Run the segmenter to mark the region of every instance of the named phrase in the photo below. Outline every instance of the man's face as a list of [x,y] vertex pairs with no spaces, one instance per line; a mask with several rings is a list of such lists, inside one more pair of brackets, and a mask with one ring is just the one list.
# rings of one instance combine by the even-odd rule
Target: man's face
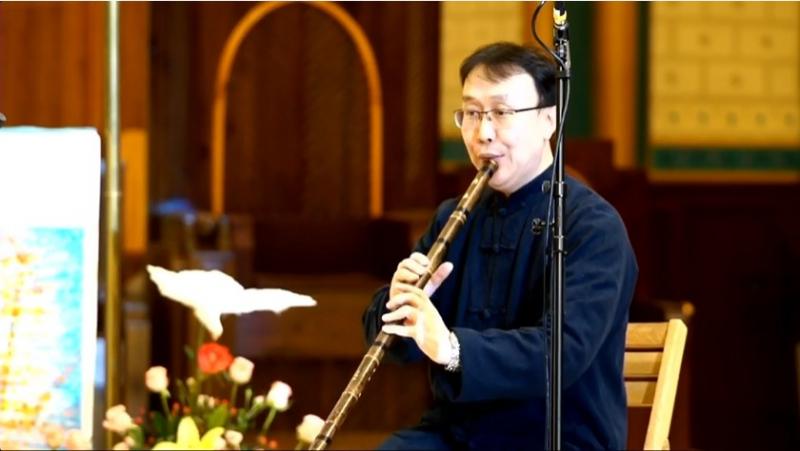
[[[486,160],[495,160],[498,164],[498,169],[488,183],[494,189],[508,195],[514,192],[541,173],[552,161],[549,139],[555,130],[555,106],[531,111],[515,113],[501,124],[484,115],[481,121],[470,121],[472,125],[465,123],[461,126],[462,137],[467,148],[471,162],[476,168],[480,168]],[[462,109],[466,111],[513,110],[539,106],[539,97],[532,77],[524,71],[497,82],[487,79],[483,66],[478,66],[466,77],[462,91]]]

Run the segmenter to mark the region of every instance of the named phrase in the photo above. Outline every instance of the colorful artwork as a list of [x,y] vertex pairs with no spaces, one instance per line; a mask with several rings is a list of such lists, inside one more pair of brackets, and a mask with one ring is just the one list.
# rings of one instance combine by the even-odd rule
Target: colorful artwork
[[0,442],[0,449],[18,449],[22,447],[46,448],[41,431],[47,423],[55,423],[66,429],[79,429],[81,405],[81,351],[82,248],[83,232],[77,229],[31,229],[25,233],[17,234],[0,231],[0,379],[0,428],[3,432]]
[[0,130],[0,449],[48,449],[48,432],[59,431],[79,430],[86,436],[91,436],[95,350],[97,323],[97,244],[99,209],[99,141],[96,132],[88,130],[51,130],[27,128]]

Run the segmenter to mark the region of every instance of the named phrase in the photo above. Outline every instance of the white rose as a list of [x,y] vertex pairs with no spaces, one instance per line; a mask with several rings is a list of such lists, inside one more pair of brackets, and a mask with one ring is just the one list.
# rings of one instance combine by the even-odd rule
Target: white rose
[[128,430],[134,427],[133,421],[127,412],[125,406],[120,404],[112,407],[106,412],[105,419],[102,424],[105,429],[124,435]]
[[64,431],[62,427],[58,425],[54,424],[49,424],[44,426],[42,430],[47,446],[53,449],[60,448],[64,441]]
[[257,406],[263,404],[265,401],[265,397],[262,395],[257,395],[253,400],[253,406]]
[[135,441],[132,437],[128,436],[126,436],[124,440],[124,443],[128,445],[129,448],[133,448],[135,445]]
[[239,446],[243,439],[243,433],[233,430],[227,430],[224,435],[226,441],[231,445],[235,447]]
[[298,441],[309,444],[313,442],[319,434],[325,423],[323,419],[315,415],[305,415],[302,422],[296,429]]
[[238,384],[245,384],[249,382],[252,376],[254,365],[254,363],[247,359],[242,357],[236,357],[232,362],[229,369],[229,373],[233,381]]
[[222,450],[226,449],[227,445],[225,440],[221,437],[217,437],[214,443],[214,450]]
[[168,385],[167,370],[164,366],[155,366],[148,369],[145,375],[146,385],[149,390],[156,393],[160,393],[166,390]]
[[114,445],[112,449],[115,450],[126,451],[131,449],[128,444],[127,445],[124,441],[122,442],[118,442],[118,443]]
[[91,439],[83,433],[83,432],[79,430],[74,429],[69,431],[68,431],[65,444],[65,448],[68,450],[85,450],[92,449]]
[[274,381],[267,395],[266,402],[270,407],[280,412],[286,411],[288,408],[289,398],[292,393],[291,387],[287,384],[281,381]]
[[211,408],[215,407],[218,403],[217,399],[211,396],[204,394],[199,394],[197,398],[197,402],[198,406],[202,407]]

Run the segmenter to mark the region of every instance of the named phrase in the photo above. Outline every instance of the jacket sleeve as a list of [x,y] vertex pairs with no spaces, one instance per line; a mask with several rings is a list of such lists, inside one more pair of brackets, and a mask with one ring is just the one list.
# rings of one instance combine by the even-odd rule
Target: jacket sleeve
[[[566,298],[564,309],[562,383],[566,390],[589,368],[613,327],[621,327],[619,309],[626,309],[632,293],[636,272],[636,263],[621,220],[613,210],[580,221],[580,230],[569,230],[566,236],[578,239],[567,251],[565,274]],[[482,331],[466,328],[453,328],[460,343],[462,370],[457,373],[446,373],[440,368],[434,368],[434,381],[437,390],[450,400],[462,402],[544,396],[546,391],[545,359],[549,351],[545,331],[540,327],[523,327],[509,330],[487,329]]]
[[[389,299],[389,285],[385,285],[374,294],[371,302],[361,317],[367,345],[371,345],[381,330],[383,323],[381,316],[387,312],[386,304]],[[426,254],[431,248],[450,213],[455,208],[455,201],[449,200],[441,204],[426,231],[419,240],[412,251]],[[393,345],[387,351],[387,356],[392,360],[406,363],[418,361],[424,359],[424,355],[412,338],[395,337]]]

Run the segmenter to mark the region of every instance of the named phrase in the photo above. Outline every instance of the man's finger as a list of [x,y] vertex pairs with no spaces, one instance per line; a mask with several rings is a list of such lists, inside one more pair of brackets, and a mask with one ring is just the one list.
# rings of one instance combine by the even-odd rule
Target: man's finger
[[398,325],[392,324],[386,324],[382,326],[382,331],[386,333],[403,337],[411,337],[412,332],[413,328],[409,326]]
[[401,268],[397,270],[394,276],[394,282],[415,283],[420,277],[420,275],[412,271],[407,268]]
[[407,305],[403,305],[403,306],[391,312],[382,315],[382,320],[386,323],[393,323],[402,320],[407,323],[414,324],[417,318],[417,311],[414,307]]
[[[406,289],[406,290],[401,289],[399,294],[397,294],[388,301],[386,305],[389,310],[394,310],[403,305],[407,304],[413,306],[417,306],[418,304],[417,294]],[[407,287],[414,287],[409,285],[404,285]],[[403,285],[402,283],[397,285]]]
[[395,291],[399,293],[411,293],[417,296],[425,296],[424,291],[416,286],[411,284],[398,282],[394,286]]
[[418,276],[424,274],[427,270],[427,265],[421,264],[420,262],[410,259],[405,259],[401,264],[401,268],[412,272]]
[[433,295],[433,294],[443,282],[450,274],[455,266],[450,262],[445,262],[440,265],[432,275],[430,280],[426,284],[424,290],[424,294],[429,297]]
[[430,262],[428,258],[424,254],[417,252],[413,252],[409,258],[409,259],[414,261],[423,267],[426,268],[429,266]]

